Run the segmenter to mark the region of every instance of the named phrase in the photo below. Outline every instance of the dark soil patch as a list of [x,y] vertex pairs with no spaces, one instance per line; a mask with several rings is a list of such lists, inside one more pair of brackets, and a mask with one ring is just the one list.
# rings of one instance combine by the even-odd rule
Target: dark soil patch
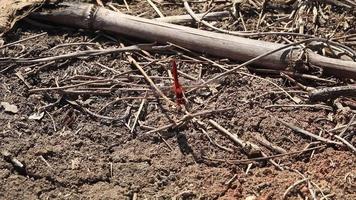
[[[32,88],[44,88],[77,84],[86,79],[72,78],[82,76],[110,79],[116,76],[111,70],[100,67],[97,62],[120,72],[134,70],[129,74],[138,76],[116,78],[126,83],[122,88],[147,87],[146,83],[128,62],[125,53],[102,56],[61,61],[43,68],[43,64],[0,64],[0,70],[8,69],[0,73],[0,101],[16,105],[20,111],[15,114],[6,112],[0,106],[0,150],[6,150],[26,166],[22,169],[17,168],[11,162],[0,159],[0,199],[131,199],[137,195],[138,199],[243,199],[254,196],[258,199],[280,199],[289,186],[305,177],[309,178],[310,187],[318,198],[329,195],[329,199],[356,199],[356,158],[349,149],[335,145],[326,145],[316,150],[273,159],[286,169],[282,171],[265,161],[241,163],[235,161],[248,158],[241,149],[209,124],[209,118],[214,120],[240,138],[258,144],[255,136],[262,136],[272,143],[290,152],[299,151],[309,147],[312,139],[294,132],[277,121],[278,118],[316,134],[332,139],[325,131],[349,122],[356,110],[348,109],[340,111],[332,101],[319,103],[330,106],[333,110],[317,107],[298,107],[266,108],[266,106],[277,104],[294,104],[280,90],[265,80],[239,74],[232,74],[219,81],[216,86],[209,89],[200,89],[186,95],[190,103],[190,111],[195,112],[233,107],[232,110],[198,117],[205,125],[207,134],[217,143],[231,150],[225,151],[213,144],[196,123],[190,121],[181,126],[157,133],[147,134],[150,129],[160,127],[182,118],[185,114],[181,109],[169,107],[163,100],[154,99],[153,92],[116,90],[109,95],[86,94],[76,95],[52,91],[29,93],[26,84],[14,74],[21,73]],[[62,54],[75,51],[120,46],[110,36],[129,45],[136,42],[131,38],[87,31],[44,29],[21,22],[3,38],[6,44],[46,31],[46,35],[0,51],[1,57],[41,57]],[[131,53],[151,76],[168,77],[170,55],[174,55],[179,62],[180,70],[193,77],[201,76],[204,81],[215,76],[222,71],[206,62],[196,62],[182,55],[170,52],[146,55],[142,53]],[[320,21],[317,29],[311,21],[313,16],[305,15],[306,33],[325,36],[336,30],[336,38],[355,32],[355,17],[340,7],[318,4],[331,19]],[[267,7],[265,20],[260,26],[260,31],[279,31],[285,24],[281,18],[290,14],[294,7],[286,5],[290,10],[278,7],[275,1]],[[129,110],[129,116],[125,122],[96,118],[83,111],[81,106],[97,113],[106,105],[117,98],[140,97],[148,97],[133,133],[127,127],[132,125],[142,99],[128,99],[119,101],[103,110],[102,115],[114,117],[123,116]],[[310,104],[307,94],[294,84],[278,76],[263,77],[279,85],[306,104]],[[131,12],[126,11],[123,3],[118,7],[121,11],[149,18],[158,17],[146,1],[129,1]],[[241,9],[248,30],[255,30],[260,8],[249,4]],[[164,1],[159,7],[166,16],[185,13],[183,6],[172,1]],[[289,192],[288,199],[312,199],[308,184],[304,183]],[[242,24],[232,25],[236,19],[230,17],[217,22],[216,26],[232,30],[244,31]],[[258,39],[279,42],[295,39],[292,37],[266,36]],[[312,81],[298,80],[303,84],[315,87],[323,87],[331,84]],[[91,42],[97,44],[52,48],[58,45],[76,42]],[[154,79],[157,84],[172,88],[169,79]],[[197,82],[181,75],[183,86],[193,85]],[[207,9],[207,3],[192,4],[195,11]],[[237,63],[208,57],[228,67]],[[42,113],[43,117],[38,120],[28,119],[35,113]],[[342,86],[353,81],[332,79]],[[277,154],[260,145],[263,151],[270,155]],[[351,144],[356,145],[355,136],[348,138]],[[212,3],[219,8],[227,3]],[[355,128],[351,127],[347,133],[355,133]],[[174,95],[165,91],[169,98],[174,99]],[[80,107],[73,105],[73,101],[80,102]],[[99,88],[108,85],[95,85]],[[354,98],[347,101],[355,102]]]

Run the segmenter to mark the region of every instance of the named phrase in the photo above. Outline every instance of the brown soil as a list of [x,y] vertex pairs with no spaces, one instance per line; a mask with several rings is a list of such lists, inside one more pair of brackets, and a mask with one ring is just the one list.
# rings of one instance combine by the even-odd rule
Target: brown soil
[[[119,97],[145,96],[145,92],[114,91],[111,95],[71,95],[53,91],[29,93],[25,81],[31,88],[44,88],[77,84],[71,77],[78,75],[107,78],[113,78],[113,72],[96,65],[100,63],[121,72],[133,70],[125,54],[116,54],[62,61],[39,70],[42,64],[0,64],[0,101],[18,106],[18,113],[6,112],[0,105],[0,151],[5,150],[26,166],[22,168],[16,166],[6,157],[0,160],[0,199],[133,199],[137,194],[137,199],[254,199],[281,199],[287,188],[307,176],[311,189],[305,181],[289,192],[286,199],[312,199],[310,190],[314,191],[318,200],[326,195],[328,199],[356,199],[356,157],[348,148],[337,145],[325,145],[315,150],[273,159],[285,170],[280,170],[266,161],[236,162],[248,158],[243,150],[209,124],[210,118],[242,139],[258,144],[267,155],[277,154],[257,143],[256,136],[262,136],[274,144],[290,152],[302,150],[315,140],[292,131],[278,122],[277,118],[324,137],[334,139],[323,130],[330,130],[338,124],[347,124],[355,111],[350,109],[340,111],[332,101],[318,102],[332,107],[332,111],[318,107],[298,107],[264,108],[274,104],[294,104],[291,100],[267,81],[233,73],[221,80],[216,88],[199,90],[186,94],[192,113],[233,107],[232,110],[198,117],[205,125],[206,131],[213,141],[231,150],[226,151],[213,144],[196,123],[191,120],[181,126],[157,133],[147,134],[151,127],[158,128],[184,117],[182,110],[168,106],[163,100],[148,99],[140,116],[140,121],[132,134],[125,123],[90,116],[80,108],[83,107],[97,113],[103,106]],[[22,22],[2,38],[7,44],[46,31],[47,35],[1,50],[2,57],[43,57],[92,48],[106,48],[119,46],[106,34],[70,29],[45,29]],[[316,32],[311,22],[312,16],[305,15],[307,33],[324,36],[336,30],[336,36],[342,36],[355,32],[355,17],[341,7],[321,4],[322,9],[330,8],[327,13],[330,19],[321,23]],[[136,53],[132,54],[151,76],[168,76],[169,62],[167,57],[175,54],[162,52],[150,55]],[[206,80],[219,74],[221,70],[204,62],[195,62],[176,54],[180,70],[196,78],[202,67],[202,79]],[[124,116],[127,108],[131,107],[129,118],[131,127],[142,100],[122,100],[100,114],[107,116]],[[302,104],[310,104],[307,94],[294,84],[278,76],[261,77],[272,81],[302,100]],[[133,14],[142,14],[149,19],[157,15],[146,1],[128,1]],[[249,31],[256,27],[260,10],[250,5],[242,9]],[[181,4],[166,3],[158,6],[165,15],[181,14],[185,12]],[[307,86],[322,87],[352,83],[352,80],[339,80],[326,77],[335,80],[337,84],[326,84],[321,82],[297,80]],[[234,18],[228,18],[217,23],[216,26],[237,30],[244,30],[240,24],[233,26]],[[58,44],[94,41],[96,46],[72,46],[51,49]],[[144,79],[123,77],[122,81],[148,86]],[[275,18],[267,17],[261,25],[261,31],[272,31],[266,23],[274,23]],[[139,42],[131,38],[110,35],[128,45]],[[273,0],[274,10],[267,10],[268,16],[272,13],[289,14],[292,10],[278,10]],[[277,36],[266,36],[258,39],[279,42],[284,40]],[[30,115],[42,110],[44,115],[40,120],[29,119]],[[228,67],[237,63],[208,57]],[[180,77],[184,86],[193,85],[197,82]],[[192,4],[196,11],[207,9],[202,4]],[[158,79],[154,82],[170,85],[170,81]],[[348,138],[351,144],[356,145],[355,136]],[[81,103],[80,107],[72,105],[68,100]],[[159,62],[146,66],[151,58]],[[20,80],[16,73],[24,75],[24,81]],[[356,100],[339,98],[340,102]],[[352,126],[347,133],[356,132]],[[141,75],[136,70],[130,74]],[[146,96],[155,97],[149,91]],[[119,9],[126,12],[122,4]],[[224,2],[215,4],[222,7]],[[32,69],[34,73],[26,75]],[[285,36],[291,40],[295,38]],[[168,94],[173,99],[173,94]]]

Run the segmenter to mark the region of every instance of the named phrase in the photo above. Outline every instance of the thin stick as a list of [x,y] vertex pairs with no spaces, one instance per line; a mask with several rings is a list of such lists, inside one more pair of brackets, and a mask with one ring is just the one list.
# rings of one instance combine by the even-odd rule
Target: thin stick
[[[97,65],[114,73],[115,75],[116,73],[115,77],[122,77],[126,78],[124,77],[133,78],[144,78],[144,76],[140,75],[128,74],[136,71],[138,70],[133,70],[122,72],[120,72],[112,68],[106,66],[100,63],[96,62]],[[170,77],[154,76],[148,76],[152,79],[171,79]],[[147,66],[146,64],[144,67]]]
[[316,89],[313,87],[309,87],[302,84],[286,74],[282,72],[281,71],[280,76],[288,80],[296,85],[302,89],[306,91],[310,91]]
[[[159,132],[156,132],[162,140],[170,150],[171,151],[175,150],[171,147],[171,146],[164,138]],[[155,128],[148,126],[146,126],[140,123],[142,122],[138,121],[138,122],[140,126],[140,127],[150,130],[154,130]]]
[[[285,90],[280,86],[272,81],[268,79],[267,79],[257,76],[247,73],[240,71],[234,71],[235,68],[234,67],[233,69],[227,71],[223,73],[221,74],[227,74],[229,73],[225,73],[232,70],[233,73],[241,74],[243,75],[252,77],[260,80],[265,81],[273,85],[279,89],[286,94],[286,96],[290,98],[293,102],[298,103],[296,104],[300,103],[300,99],[299,101],[298,99],[293,97]],[[206,81],[205,84],[206,84],[210,81],[216,78],[216,77]],[[236,67],[236,68],[240,68],[243,66],[239,65],[240,66]],[[218,74],[217,78],[219,76]]]
[[130,8],[127,2],[127,0],[123,0],[125,5],[128,12],[131,12]]
[[[239,146],[243,148],[245,151],[246,146],[248,145],[247,142],[244,141],[240,139],[235,135],[234,135],[231,133],[226,129],[213,120],[210,119],[209,122],[211,125],[226,135],[230,139]],[[260,151],[260,150],[257,146],[255,150],[256,151]],[[249,151],[245,152],[248,153],[248,152]]]
[[53,50],[59,48],[70,46],[86,45],[97,46],[101,47],[100,46],[98,43],[86,42],[77,42],[75,43],[68,43],[60,44],[56,46],[55,46],[49,50]]
[[81,86],[89,85],[95,83],[102,83],[113,82],[113,80],[95,80],[93,81],[88,81],[86,82],[73,85],[70,85],[58,87],[46,88],[41,88],[31,89],[30,88],[29,93],[41,92],[44,91],[61,90],[73,88]]
[[[155,21],[157,21],[169,23],[186,23],[194,21],[190,15],[189,14],[187,15],[181,15],[162,17],[158,18],[154,18]],[[229,16],[229,12],[227,11],[222,11],[218,12],[212,12],[207,14],[205,13],[196,14],[197,17],[202,18],[206,20],[215,20],[218,18],[228,17]]]
[[39,157],[52,171],[53,169],[53,168],[48,162],[41,154]]
[[260,157],[248,159],[234,160],[229,160],[219,159],[203,157],[206,159],[212,160],[214,161],[236,163],[247,163],[251,162],[262,161],[270,159],[277,158],[294,155],[295,154],[299,154],[304,153],[309,151],[313,151],[317,149],[319,149],[323,147],[326,147],[326,145],[322,145],[320,146],[314,147],[302,150],[290,152],[282,154],[272,155],[273,156]]
[[261,6],[262,7],[260,13],[259,12],[259,16],[256,26],[256,27],[257,32],[259,28],[262,20],[263,17],[264,19],[265,10],[267,1],[265,0],[263,0],[263,2]]
[[39,34],[23,39],[10,43],[6,44],[2,46],[0,46],[0,49],[2,49],[6,47],[12,46],[12,45],[16,44],[29,40],[42,36],[47,34],[47,32],[44,32]]
[[98,113],[102,113],[107,107],[115,104],[119,102],[119,101],[128,100],[133,100],[140,99],[138,100],[145,99],[153,100],[158,98],[153,97],[139,96],[137,97],[125,97],[117,98],[114,100],[108,103],[101,108],[98,112]]
[[250,33],[238,32],[234,31],[230,31],[218,28],[203,20],[197,17],[196,15],[189,5],[189,3],[185,0],[183,0],[183,3],[186,10],[191,17],[196,21],[203,24],[208,27],[214,30],[219,32],[228,34],[236,36],[253,36],[272,35],[283,35],[302,36],[308,38],[313,38],[314,36],[304,34],[287,32],[266,32]]
[[275,145],[270,142],[264,137],[259,134],[255,135],[252,135],[260,144],[266,147],[271,150],[272,150],[281,154],[283,154],[287,153],[287,151],[281,147]]
[[96,50],[90,50],[82,51],[71,53],[61,55],[53,56],[42,58],[8,58],[0,59],[0,63],[2,62],[9,63],[7,62],[25,63],[29,63],[46,62],[58,60],[68,59],[81,57],[84,56],[95,56],[113,53],[126,52],[136,51],[140,51],[144,49],[147,50],[152,50],[156,48],[151,45],[133,45],[131,46],[119,48],[104,49]]
[[345,139],[341,137],[338,135],[333,135],[335,138],[339,140],[353,151],[353,152],[356,156],[356,148],[350,143]]
[[168,129],[172,127],[176,127],[181,125],[186,121],[191,119],[195,117],[212,114],[214,113],[225,112],[229,110],[231,110],[235,108],[233,107],[229,107],[231,108],[218,109],[212,110],[208,110],[195,113],[191,114],[187,114],[185,115],[181,118],[175,123],[168,124],[147,132],[144,134],[150,134],[161,131]]
[[157,133],[160,137],[162,140],[171,151],[175,150],[171,147],[171,146],[164,138],[158,131]]
[[283,200],[286,199],[287,196],[290,191],[297,186],[309,180],[309,178],[304,178],[304,179],[297,181],[293,184],[287,188],[287,189],[284,193],[282,198]]
[[303,107],[316,108],[323,109],[331,111],[333,111],[333,108],[332,107],[321,104],[299,104],[295,105],[291,104],[287,104],[283,105],[279,104],[280,105],[270,105],[263,107],[266,108],[273,108],[290,107]]
[[246,24],[242,13],[239,9],[238,13],[239,15],[239,19],[240,19],[244,29],[244,31],[248,31],[247,26],[246,28]]
[[355,118],[356,114],[354,114],[351,118],[349,122],[345,128],[339,135],[340,137],[344,137],[345,132],[346,132],[353,122]]
[[329,144],[333,144],[342,145],[341,143],[330,140],[314,134],[310,132],[293,125],[282,120],[277,118],[277,122],[278,121],[289,128],[296,132],[300,133],[304,135],[306,135],[319,141]]
[[207,61],[213,65],[213,66],[217,66],[218,67],[224,71],[228,71],[227,70],[225,67],[225,66],[219,64],[209,59],[194,52],[190,50],[176,44],[169,42],[167,43],[169,44],[184,51],[189,53],[203,60]]
[[171,123],[160,127],[149,131],[144,134],[147,134],[148,135],[158,132],[165,130],[166,130],[173,127],[177,127],[183,124],[184,122],[185,121],[181,121],[176,123]]
[[[328,130],[328,132],[335,132],[343,129],[348,125],[341,125],[341,126],[333,128],[333,129]],[[349,125],[351,126],[356,126],[356,121],[354,121],[354,122]]]
[[54,131],[55,133],[57,131],[56,126],[54,119],[51,114],[47,111],[45,111],[46,113],[50,118],[52,122]]
[[335,84],[337,83],[336,81],[323,78],[318,77],[313,75],[306,74],[302,74],[297,72],[294,72],[282,70],[264,69],[250,68],[248,69],[251,70],[255,72],[266,73],[280,74],[283,73],[293,77],[301,78],[310,80],[326,82]]
[[142,110],[145,104],[146,100],[147,99],[142,99],[141,103],[138,110],[136,114],[136,117],[133,124],[131,128],[131,133],[133,133],[135,129],[137,122],[140,116]]
[[69,104],[85,112],[93,117],[98,118],[104,119],[112,121],[122,121],[128,117],[128,116],[125,115],[120,117],[116,118],[105,116],[98,114],[97,114],[93,112],[88,109],[81,106],[75,101],[66,100]]
[[219,144],[211,138],[207,132],[202,128],[200,128],[201,132],[203,132],[204,135],[206,135],[210,142],[214,145],[221,149],[229,152],[232,153],[235,151],[231,149],[223,146]]
[[313,188],[313,186],[309,180],[307,181],[308,187],[308,189],[311,195],[313,200],[317,200],[316,193]]
[[153,2],[150,0],[146,0],[155,11],[161,18],[165,17],[162,13],[154,3],[155,2]]
[[[209,122],[209,123],[221,132],[225,134],[231,140],[236,144],[240,146],[247,155],[250,156],[258,154],[260,154],[264,157],[267,157],[267,155],[263,152],[261,150],[257,145],[247,141],[244,141],[240,139],[235,135],[231,134],[228,130],[221,126],[216,122],[215,121],[210,119]],[[269,159],[269,163],[270,162],[274,165],[281,170],[283,170],[283,168],[276,163],[271,159]]]
[[[175,103],[168,98],[157,86],[148,75],[144,70],[132,56],[127,54],[127,56],[129,60],[130,63],[132,64],[139,70],[146,80],[150,85],[153,89],[155,89],[158,94],[170,105],[175,105]],[[120,45],[121,47],[125,47],[124,46],[121,42]]]
[[331,193],[331,194],[324,195],[321,199],[320,197],[320,200],[327,200],[332,197],[335,196],[335,193]]

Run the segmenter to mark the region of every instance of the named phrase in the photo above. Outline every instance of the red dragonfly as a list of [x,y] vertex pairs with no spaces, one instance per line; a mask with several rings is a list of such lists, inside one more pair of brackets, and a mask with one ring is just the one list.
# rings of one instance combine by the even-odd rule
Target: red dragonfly
[[176,96],[176,102],[178,105],[185,104],[184,93],[183,94],[183,89],[179,82],[178,76],[177,67],[176,63],[174,59],[172,59],[171,62],[172,69],[171,71],[173,76],[174,82],[173,86],[173,90]]

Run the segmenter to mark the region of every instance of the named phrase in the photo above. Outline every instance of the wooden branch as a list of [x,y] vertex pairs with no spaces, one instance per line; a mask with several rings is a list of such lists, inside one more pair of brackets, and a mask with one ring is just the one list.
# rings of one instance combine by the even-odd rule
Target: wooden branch
[[308,136],[317,140],[323,142],[327,144],[333,144],[340,145],[342,144],[325,138],[314,134],[310,132],[300,128],[292,124],[286,122],[282,120],[277,118],[277,119],[280,123],[296,132]]
[[342,96],[345,97],[356,97],[356,85],[348,85],[350,86],[346,86],[328,87],[314,90],[310,92],[309,96],[312,101],[320,101],[330,99],[334,99]]
[[251,157],[262,154],[261,153],[261,149],[257,145],[247,141],[245,141],[237,137],[238,136],[231,133],[226,129],[213,120],[210,119],[209,121],[212,126],[213,126],[226,136],[237,145],[241,147],[246,154],[250,157]]
[[[252,157],[257,155],[261,155],[263,157],[268,157],[261,149],[260,147],[253,143],[248,141],[245,141],[239,138],[231,133],[226,129],[213,120],[212,121],[210,118],[209,123],[217,129],[226,136],[232,141],[243,149],[243,150],[247,155],[248,157]],[[271,164],[272,164],[278,168],[278,169],[283,170],[283,168],[273,160],[272,159],[268,159]]]
[[[286,45],[255,40],[224,34],[201,30],[188,27],[165,23],[119,13],[101,7],[97,7],[91,4],[81,4],[61,3],[56,6],[52,6],[52,10],[34,13],[30,16],[35,19],[44,20],[55,23],[82,28],[108,31],[131,36],[147,40],[165,43],[170,42],[191,50],[240,61],[246,61],[271,51],[278,49],[283,49],[254,61],[253,64],[270,69],[283,70],[291,63],[295,63],[302,51],[293,46],[282,48]],[[356,62],[329,58],[322,56],[310,51],[307,51],[308,62],[313,65],[319,66],[325,69],[326,72],[338,77],[356,78]],[[327,42],[325,39],[315,38],[316,41]]]

